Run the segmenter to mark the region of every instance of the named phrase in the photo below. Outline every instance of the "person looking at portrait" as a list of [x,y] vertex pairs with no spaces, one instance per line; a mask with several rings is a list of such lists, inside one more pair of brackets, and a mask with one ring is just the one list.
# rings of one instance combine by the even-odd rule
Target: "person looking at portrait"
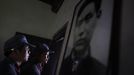
[[44,70],[43,67],[46,66],[47,62],[48,64],[49,54],[49,47],[45,44],[44,43],[42,44],[36,45],[35,49],[34,47],[32,51],[31,49],[31,52],[28,62],[26,62],[25,65],[24,63],[22,67],[21,74],[19,75],[41,75],[43,70]]
[[0,63],[0,74],[3,75],[20,75],[21,65],[22,63],[28,61],[29,56],[30,52],[29,46],[30,48],[31,44],[29,44],[25,36],[23,35],[16,35],[12,37],[5,42],[4,47],[4,54],[5,56],[4,61],[3,59]]

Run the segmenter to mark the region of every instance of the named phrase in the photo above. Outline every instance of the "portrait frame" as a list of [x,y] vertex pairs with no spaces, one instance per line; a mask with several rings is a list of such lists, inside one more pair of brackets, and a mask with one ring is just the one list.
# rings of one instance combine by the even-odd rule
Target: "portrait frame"
[[[101,37],[101,39],[105,37],[108,39],[105,40],[108,40],[104,43],[106,43],[105,46],[101,47],[102,45],[99,44],[100,46],[99,45],[100,48],[107,50],[106,56],[108,57],[104,58],[106,60],[104,60],[103,59],[103,58],[97,58],[100,59],[99,61],[101,60],[106,66],[107,70],[106,68],[107,73],[106,71],[107,75],[109,71],[109,70],[113,70],[108,66],[112,63],[109,63],[110,59],[109,60],[111,53],[110,54],[111,50],[111,44],[112,34],[113,28],[112,30],[113,25],[112,27],[113,23],[112,24],[113,20],[113,12],[116,11],[112,9],[114,9],[115,0],[112,0],[112,4],[111,2],[110,8],[103,6],[105,8],[101,8],[102,10],[102,16],[103,14],[106,14],[103,16],[103,20],[99,20],[99,23],[103,23],[100,25],[98,26],[101,26],[103,24],[105,18],[106,19],[108,18],[109,22],[108,25],[109,23],[108,30],[109,28],[108,33],[103,32],[105,33],[104,34],[107,34],[103,37]],[[63,49],[62,48],[61,56],[59,64],[61,64],[61,65],[57,66],[59,67],[57,73],[57,75],[59,75],[60,69],[62,66],[62,61],[63,63],[64,59],[68,57],[71,53],[71,48],[73,47],[71,47],[73,44],[72,45],[73,39],[71,39],[74,31],[73,31],[75,23],[74,23],[76,19],[76,14],[78,11],[80,7],[80,4],[85,0],[79,0],[79,1],[75,6],[74,10],[73,15],[70,26],[68,26],[69,28],[68,32],[67,30],[68,34],[67,32],[66,37],[67,38],[65,42],[64,41],[64,45],[65,45]],[[94,47],[93,51],[94,50],[97,48],[94,48],[99,46],[97,46],[95,46],[95,43],[99,43],[94,40],[96,40],[100,42],[100,40],[98,40],[98,38],[96,38],[96,36],[100,36],[98,32],[96,32],[100,30],[95,29],[97,30],[95,31],[94,32],[94,37],[93,35],[94,41],[93,40],[92,42],[92,47],[93,45]],[[109,12],[110,11],[108,14],[110,14],[110,16],[108,17],[106,17],[107,15],[106,16],[107,10],[106,12],[105,10],[106,10],[107,8]],[[106,0],[102,0],[102,1],[104,4],[107,3]],[[96,51],[92,52],[94,56],[95,55],[96,55],[95,52]],[[106,25],[107,24],[103,25],[105,29],[106,28],[108,27],[105,27]],[[105,12],[106,13],[103,13],[103,11],[104,11],[105,11]],[[99,56],[95,56],[98,57],[99,57]],[[102,34],[104,33],[100,33]],[[70,50],[69,48],[70,46]],[[103,55],[102,53],[101,55]],[[102,61],[104,61],[106,62],[104,62]],[[107,36],[108,34],[108,37]],[[107,44],[109,45],[106,45]],[[107,48],[104,48],[105,47]]]

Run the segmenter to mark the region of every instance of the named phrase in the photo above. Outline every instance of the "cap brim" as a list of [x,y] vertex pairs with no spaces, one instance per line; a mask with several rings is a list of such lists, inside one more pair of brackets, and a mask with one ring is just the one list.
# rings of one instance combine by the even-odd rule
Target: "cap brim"
[[27,46],[35,48],[36,46],[32,44],[28,43],[25,43],[25,45],[29,45]]
[[54,51],[49,51],[49,54],[54,54],[56,52]]

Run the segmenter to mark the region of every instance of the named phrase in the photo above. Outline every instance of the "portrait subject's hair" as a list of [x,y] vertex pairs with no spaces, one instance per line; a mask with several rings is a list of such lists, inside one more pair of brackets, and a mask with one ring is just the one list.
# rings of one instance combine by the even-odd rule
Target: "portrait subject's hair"
[[95,5],[95,9],[96,13],[99,12],[101,4],[101,0],[85,0],[84,2],[78,11],[77,17],[78,15],[78,18],[83,11],[85,7],[89,4],[93,2]]

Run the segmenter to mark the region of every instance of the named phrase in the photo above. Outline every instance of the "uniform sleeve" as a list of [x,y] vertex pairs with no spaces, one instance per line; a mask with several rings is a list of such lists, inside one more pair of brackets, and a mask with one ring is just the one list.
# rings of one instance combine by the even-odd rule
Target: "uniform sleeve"
[[20,75],[40,75],[40,74],[36,68],[35,66],[31,65],[26,65],[22,67]]
[[15,68],[13,68],[9,65],[4,65],[4,64],[0,66],[0,75],[17,75],[14,69]]

